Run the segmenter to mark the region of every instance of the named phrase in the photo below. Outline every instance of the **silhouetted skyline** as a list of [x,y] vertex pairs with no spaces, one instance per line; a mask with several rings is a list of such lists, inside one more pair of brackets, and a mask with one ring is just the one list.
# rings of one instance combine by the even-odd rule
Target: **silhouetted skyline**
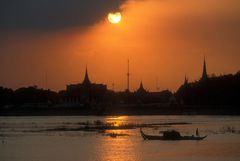
[[[10,2],[3,0],[0,6],[0,35],[0,85],[16,89],[23,86],[36,85],[40,87],[47,87],[55,91],[64,89],[66,84],[75,83],[82,79],[86,64],[91,75],[91,81],[106,84],[111,87],[113,81],[115,91],[121,91],[126,89],[126,60],[129,59],[131,63],[130,90],[137,90],[141,79],[146,89],[153,91],[165,89],[176,91],[181,84],[185,72],[190,81],[198,80],[202,73],[202,62],[204,55],[206,56],[208,73],[219,75],[227,73],[236,73],[240,68],[239,42],[240,34],[240,18],[239,1],[231,0],[191,1],[193,0],[175,1],[168,0],[164,1],[149,0],[137,1],[107,1],[103,3],[94,0],[86,1],[62,1],[58,3],[54,0],[50,2],[35,0],[26,0],[19,2],[15,0]],[[111,24],[107,19],[108,12],[119,11],[122,15],[121,23]],[[47,84],[45,77],[47,72]],[[156,87],[156,77],[158,82]]]

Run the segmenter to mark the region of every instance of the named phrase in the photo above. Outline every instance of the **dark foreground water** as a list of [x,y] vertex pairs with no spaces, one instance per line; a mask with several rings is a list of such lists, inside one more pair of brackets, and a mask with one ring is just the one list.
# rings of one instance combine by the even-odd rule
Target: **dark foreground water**
[[[143,160],[160,161],[240,161],[240,117],[226,116],[131,116],[109,117],[86,117],[80,116],[74,117],[70,116],[64,117],[52,117],[41,116],[39,117],[0,117],[0,161],[89,161],[139,161]],[[175,123],[184,122],[192,124],[168,125],[161,125],[150,128],[143,129],[146,133],[158,135],[159,131],[169,129],[175,129],[181,132],[182,135],[190,135],[195,134],[196,127],[200,130],[200,135],[208,135],[207,139],[202,141],[145,141],[140,137],[139,129],[117,130],[109,130],[102,132],[90,131],[67,131],[58,129],[72,128],[76,127],[82,122],[93,122],[97,120],[104,122],[112,123],[116,126],[131,123],[137,124],[148,123]],[[116,138],[106,135],[110,133],[120,134]],[[46,131],[46,129],[57,129],[59,130]]]

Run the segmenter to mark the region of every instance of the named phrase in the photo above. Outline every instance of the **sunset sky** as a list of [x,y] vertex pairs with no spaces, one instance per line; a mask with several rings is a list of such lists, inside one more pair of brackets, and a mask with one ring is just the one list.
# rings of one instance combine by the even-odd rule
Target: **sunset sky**
[[[127,60],[130,59],[130,90],[136,90],[141,80],[147,90],[156,91],[156,81],[157,77],[160,90],[167,89],[174,91],[183,83],[185,72],[190,81],[198,80],[201,76],[203,59],[205,54],[207,65],[208,75],[213,73],[217,75],[229,73],[235,73],[240,70],[240,0],[234,0],[118,0],[13,0],[2,0],[0,6],[0,86],[9,87],[15,89],[24,86],[37,85],[41,87],[57,90],[65,89],[66,84],[82,82],[86,66],[88,67],[89,77],[92,82],[107,84],[111,90],[113,81],[117,90],[124,90],[126,86]],[[121,12],[122,20],[117,24],[110,23],[107,18],[108,12]]]

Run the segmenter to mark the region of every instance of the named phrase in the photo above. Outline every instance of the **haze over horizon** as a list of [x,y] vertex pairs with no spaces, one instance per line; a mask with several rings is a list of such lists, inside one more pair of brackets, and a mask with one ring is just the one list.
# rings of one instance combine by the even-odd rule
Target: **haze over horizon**
[[[107,84],[110,90],[115,83],[115,90],[124,90],[126,86],[127,60],[130,59],[130,84],[131,90],[136,90],[142,80],[145,88],[152,91],[156,91],[156,79],[158,79],[159,90],[168,89],[175,91],[183,82],[185,73],[190,81],[198,80],[201,76],[202,71],[203,57],[206,57],[208,75],[214,74],[218,75],[230,73],[235,73],[240,70],[240,29],[240,0],[204,0],[200,1],[184,0],[164,0],[160,1],[152,0],[129,0],[123,1],[119,0],[113,1],[109,0],[105,3],[95,0],[85,0],[81,1],[73,0],[49,1],[41,0],[22,0],[21,3],[16,0],[11,1],[3,0],[0,6],[0,74],[0,86],[15,88],[34,85],[55,90],[65,89],[66,84],[82,82],[87,64],[90,81]],[[112,24],[107,21],[108,12],[119,11],[122,15],[122,21],[118,24]]]

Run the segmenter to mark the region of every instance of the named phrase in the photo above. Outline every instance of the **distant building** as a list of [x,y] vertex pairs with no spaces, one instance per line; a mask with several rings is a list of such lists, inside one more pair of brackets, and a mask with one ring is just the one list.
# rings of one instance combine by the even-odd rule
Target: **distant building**
[[144,89],[142,81],[140,83],[139,89],[138,87],[137,91],[134,92],[134,94],[136,102],[141,103],[145,103],[148,95],[149,95],[149,92],[148,92]]
[[98,84],[92,83],[91,82],[89,79],[87,68],[86,67],[85,76],[83,82],[78,84],[73,84],[67,85],[65,97],[65,102],[72,103],[84,103],[97,102],[101,102],[104,96],[107,91],[107,86],[102,84]]
[[135,102],[146,104],[149,103],[168,103],[171,96],[173,96],[171,92],[167,90],[166,90],[159,92],[150,92],[144,89],[143,83],[141,82],[139,87],[137,91],[135,93],[134,91]]

